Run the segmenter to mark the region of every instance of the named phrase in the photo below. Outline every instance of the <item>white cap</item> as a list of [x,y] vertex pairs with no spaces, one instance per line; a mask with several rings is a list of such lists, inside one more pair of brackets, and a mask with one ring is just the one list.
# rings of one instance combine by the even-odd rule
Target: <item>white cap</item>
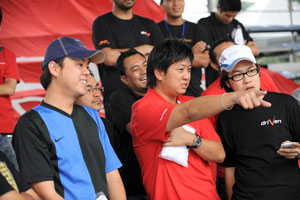
[[241,61],[245,60],[249,61],[253,63],[256,63],[256,60],[251,50],[248,46],[244,45],[233,45],[224,50],[221,55],[219,59],[219,65],[222,71],[224,70],[228,72],[231,72],[237,63]]

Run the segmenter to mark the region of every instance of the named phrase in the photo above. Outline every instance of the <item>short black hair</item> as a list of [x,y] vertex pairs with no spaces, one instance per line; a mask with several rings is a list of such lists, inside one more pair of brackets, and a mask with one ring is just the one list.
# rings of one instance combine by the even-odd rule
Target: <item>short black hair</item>
[[222,38],[218,40],[217,40],[211,44],[209,52],[210,60],[217,65],[219,65],[218,61],[216,59],[216,54],[214,53],[214,49],[219,45],[225,42],[231,42],[235,44],[235,42],[233,41],[234,40],[228,37],[225,38]]
[[155,69],[163,70],[166,73],[169,67],[174,63],[176,63],[183,60],[187,58],[189,58],[191,63],[193,62],[194,56],[191,48],[187,44],[180,40],[176,39],[166,39],[168,40],[164,40],[155,46],[152,50],[148,58],[147,69],[147,85],[148,87],[152,87],[156,86],[156,78],[154,72]]
[[[40,77],[40,81],[44,89],[47,90],[48,87],[51,82],[52,78],[52,76],[49,70],[48,66],[46,66],[43,71],[41,76]],[[56,62],[59,66],[63,67],[63,62],[66,57],[62,57],[64,58],[59,58],[53,61]]]
[[130,49],[124,52],[122,52],[117,61],[117,67],[120,73],[120,75],[126,75],[125,72],[124,64],[124,60],[128,57],[132,56],[136,54],[138,54],[145,58],[145,56],[141,53],[133,48],[130,48]]
[[2,9],[0,7],[0,26],[2,22]]
[[240,12],[242,7],[241,2],[241,0],[219,0],[218,3],[220,6],[221,12],[226,11],[231,11]]

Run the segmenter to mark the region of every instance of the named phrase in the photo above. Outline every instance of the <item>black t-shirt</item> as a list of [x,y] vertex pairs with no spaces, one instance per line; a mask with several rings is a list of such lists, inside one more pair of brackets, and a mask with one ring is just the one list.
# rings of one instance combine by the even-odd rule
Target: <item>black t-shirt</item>
[[[93,24],[93,42],[96,49],[101,49],[105,47],[116,48],[129,48],[139,46],[145,44],[155,45],[156,44],[163,40],[161,32],[156,24],[150,19],[134,15],[132,19],[128,20],[123,20],[116,17],[110,12],[96,18]],[[104,87],[104,105],[106,109],[108,102],[109,98],[113,91],[122,87],[124,88],[125,86],[120,80],[120,75],[116,67],[108,66],[103,64],[99,66],[99,70],[102,83]]]
[[[166,38],[174,38],[181,39],[185,42],[192,47],[198,42],[201,41],[207,42],[207,37],[204,29],[196,24],[192,23],[188,21],[185,21],[185,25],[181,25],[178,26],[166,24],[166,20],[164,20],[160,22],[159,21],[158,25],[165,39]],[[201,68],[197,67],[197,68],[193,67],[191,73],[191,78],[190,83],[185,95],[197,97],[199,97],[203,90],[200,86],[201,82],[202,75]],[[184,30],[183,28],[185,26]]]
[[20,174],[15,168],[14,166],[1,151],[0,154],[0,196],[12,190],[16,190],[18,192],[24,192],[31,188],[30,187],[26,182],[22,181]]
[[233,199],[280,200],[291,200],[300,199],[300,173],[297,159],[288,159],[276,153],[282,142],[287,140],[300,142],[300,108],[295,99],[289,95],[269,92],[264,98],[264,100],[271,102],[272,108],[259,107],[252,110],[245,110],[240,106],[236,104],[232,110],[220,113],[217,123],[217,131],[222,141],[226,153],[226,157],[223,166],[228,167],[235,167],[235,184],[233,187]]
[[[224,24],[217,20],[215,13],[211,13],[210,17],[203,18],[198,21],[198,25],[199,25],[205,29],[208,40],[208,44],[212,45],[211,44],[216,41],[223,38],[234,38],[235,29],[239,27],[241,27],[244,39],[248,41],[253,41],[244,27],[240,22],[235,19],[229,24]],[[205,69],[206,81],[206,85],[207,87],[219,77],[219,73],[210,66]]]
[[142,97],[142,96],[137,95],[130,89],[127,87],[124,89],[119,89],[114,92],[111,96],[110,101],[111,112],[112,116],[112,120],[114,127],[116,135],[115,140],[117,148],[116,150],[117,154],[123,165],[119,170],[126,190],[127,195],[145,195],[146,193],[142,183],[141,170],[137,161],[133,147],[132,137],[130,133],[128,133],[126,129],[126,125],[131,121],[131,108],[134,103]]

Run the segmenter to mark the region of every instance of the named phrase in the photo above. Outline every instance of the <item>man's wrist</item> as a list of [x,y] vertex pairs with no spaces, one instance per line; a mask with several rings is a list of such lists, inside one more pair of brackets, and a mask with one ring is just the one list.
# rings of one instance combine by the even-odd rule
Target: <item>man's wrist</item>
[[202,143],[202,138],[199,136],[195,134],[195,137],[194,137],[192,145],[188,146],[190,148],[198,148]]

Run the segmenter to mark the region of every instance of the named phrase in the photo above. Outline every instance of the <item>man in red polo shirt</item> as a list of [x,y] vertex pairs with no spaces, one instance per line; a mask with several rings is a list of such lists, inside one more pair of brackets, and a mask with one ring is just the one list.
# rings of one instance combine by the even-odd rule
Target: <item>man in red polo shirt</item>
[[[241,105],[246,109],[250,109],[256,106],[270,106],[269,102],[261,101],[257,97],[267,93],[263,91],[249,92],[244,91],[213,96],[194,98],[181,96],[186,92],[190,79],[191,64],[193,60],[193,54],[191,48],[182,42],[177,40],[165,40],[154,47],[148,59],[147,76],[147,84],[149,88],[146,95],[133,105],[132,112],[131,129],[135,151],[138,160],[141,167],[144,186],[150,199],[181,199],[210,200],[219,199],[214,186],[214,180],[208,162],[222,162],[225,156],[223,148],[216,133],[209,130],[203,129],[203,124],[197,120],[208,117],[229,108],[233,105],[237,103]],[[179,153],[175,158],[169,160],[165,159],[160,156],[163,146],[178,146],[183,148],[188,145],[188,155],[187,166],[185,167],[172,161],[181,156]]]
[[[16,159],[15,153],[12,146],[11,142],[11,138],[14,128],[16,124],[16,120],[14,117],[14,111],[12,106],[10,97],[14,94],[17,82],[19,81],[19,76],[17,71],[16,58],[13,52],[2,46],[0,46],[0,149],[6,156],[15,166],[18,170],[18,165]],[[1,30],[2,12],[0,8],[0,28]]]

